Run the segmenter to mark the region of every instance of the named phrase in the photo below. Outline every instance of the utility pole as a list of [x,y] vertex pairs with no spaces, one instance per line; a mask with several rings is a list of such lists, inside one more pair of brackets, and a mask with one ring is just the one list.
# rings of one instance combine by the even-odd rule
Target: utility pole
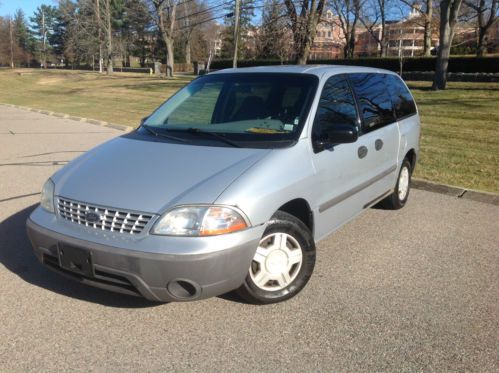
[[9,23],[10,44],[10,65],[12,70],[14,68],[14,64],[13,47],[13,29],[12,22],[13,24],[12,18],[10,18]]
[[238,48],[239,35],[240,31],[239,29],[240,7],[240,0],[235,0],[235,7],[234,18],[235,16],[234,25],[234,45],[233,64],[233,68],[237,68]]

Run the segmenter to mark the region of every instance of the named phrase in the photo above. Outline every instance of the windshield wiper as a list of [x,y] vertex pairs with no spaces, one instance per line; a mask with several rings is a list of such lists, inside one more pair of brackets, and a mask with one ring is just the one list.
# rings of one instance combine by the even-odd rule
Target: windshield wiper
[[139,128],[141,127],[145,129],[151,134],[156,137],[159,137],[168,139],[180,142],[187,142],[187,140],[173,136],[168,135],[158,132],[155,131],[148,126],[144,124],[141,124]]
[[214,132],[204,131],[201,130],[197,128],[188,128],[186,131],[193,134],[201,135],[205,135],[214,138],[231,146],[234,147],[240,148],[242,146],[237,143],[233,141],[228,139],[224,136]]

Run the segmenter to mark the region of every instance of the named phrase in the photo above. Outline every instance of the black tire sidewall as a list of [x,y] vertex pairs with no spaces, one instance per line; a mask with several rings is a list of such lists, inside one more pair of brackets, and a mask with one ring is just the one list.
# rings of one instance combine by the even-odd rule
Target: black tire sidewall
[[[412,169],[411,164],[408,159],[404,159],[404,161],[403,161],[398,175],[397,182],[394,194],[396,201],[395,201],[399,208],[403,207],[406,203],[408,199],[410,193],[411,187]],[[408,169],[409,177],[408,189],[405,198],[402,200],[400,200],[399,195],[399,186],[400,176],[405,166]]]
[[290,214],[278,212],[274,216],[268,223],[262,238],[274,233],[285,233],[297,240],[302,250],[303,260],[301,267],[297,276],[290,285],[283,289],[275,291],[266,291],[258,287],[251,278],[249,271],[243,284],[244,292],[252,298],[244,297],[251,301],[259,303],[273,303],[282,301],[292,297],[302,290],[309,280],[315,267],[315,261],[316,257],[315,246],[312,236],[308,228],[299,220]]

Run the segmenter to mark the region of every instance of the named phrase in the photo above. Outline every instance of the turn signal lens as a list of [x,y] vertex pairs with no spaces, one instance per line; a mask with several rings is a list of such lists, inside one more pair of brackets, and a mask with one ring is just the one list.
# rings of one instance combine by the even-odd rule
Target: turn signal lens
[[206,211],[200,231],[200,235],[206,236],[209,235],[216,235],[233,232],[247,228],[247,225],[244,219],[238,213],[231,209],[226,207],[211,207]]
[[238,231],[247,228],[248,224],[239,212],[232,208],[223,206],[184,206],[172,210],[163,215],[153,228],[151,233],[161,235],[194,236],[205,236],[218,235]]

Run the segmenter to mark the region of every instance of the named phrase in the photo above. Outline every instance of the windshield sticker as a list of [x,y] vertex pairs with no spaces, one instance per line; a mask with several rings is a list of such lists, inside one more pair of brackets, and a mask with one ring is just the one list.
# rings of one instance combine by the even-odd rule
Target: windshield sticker
[[293,131],[294,127],[294,125],[292,124],[284,124],[284,130],[287,131]]
[[245,132],[256,133],[267,134],[271,134],[284,133],[283,131],[267,128],[266,128],[252,127],[254,128],[250,128]]

